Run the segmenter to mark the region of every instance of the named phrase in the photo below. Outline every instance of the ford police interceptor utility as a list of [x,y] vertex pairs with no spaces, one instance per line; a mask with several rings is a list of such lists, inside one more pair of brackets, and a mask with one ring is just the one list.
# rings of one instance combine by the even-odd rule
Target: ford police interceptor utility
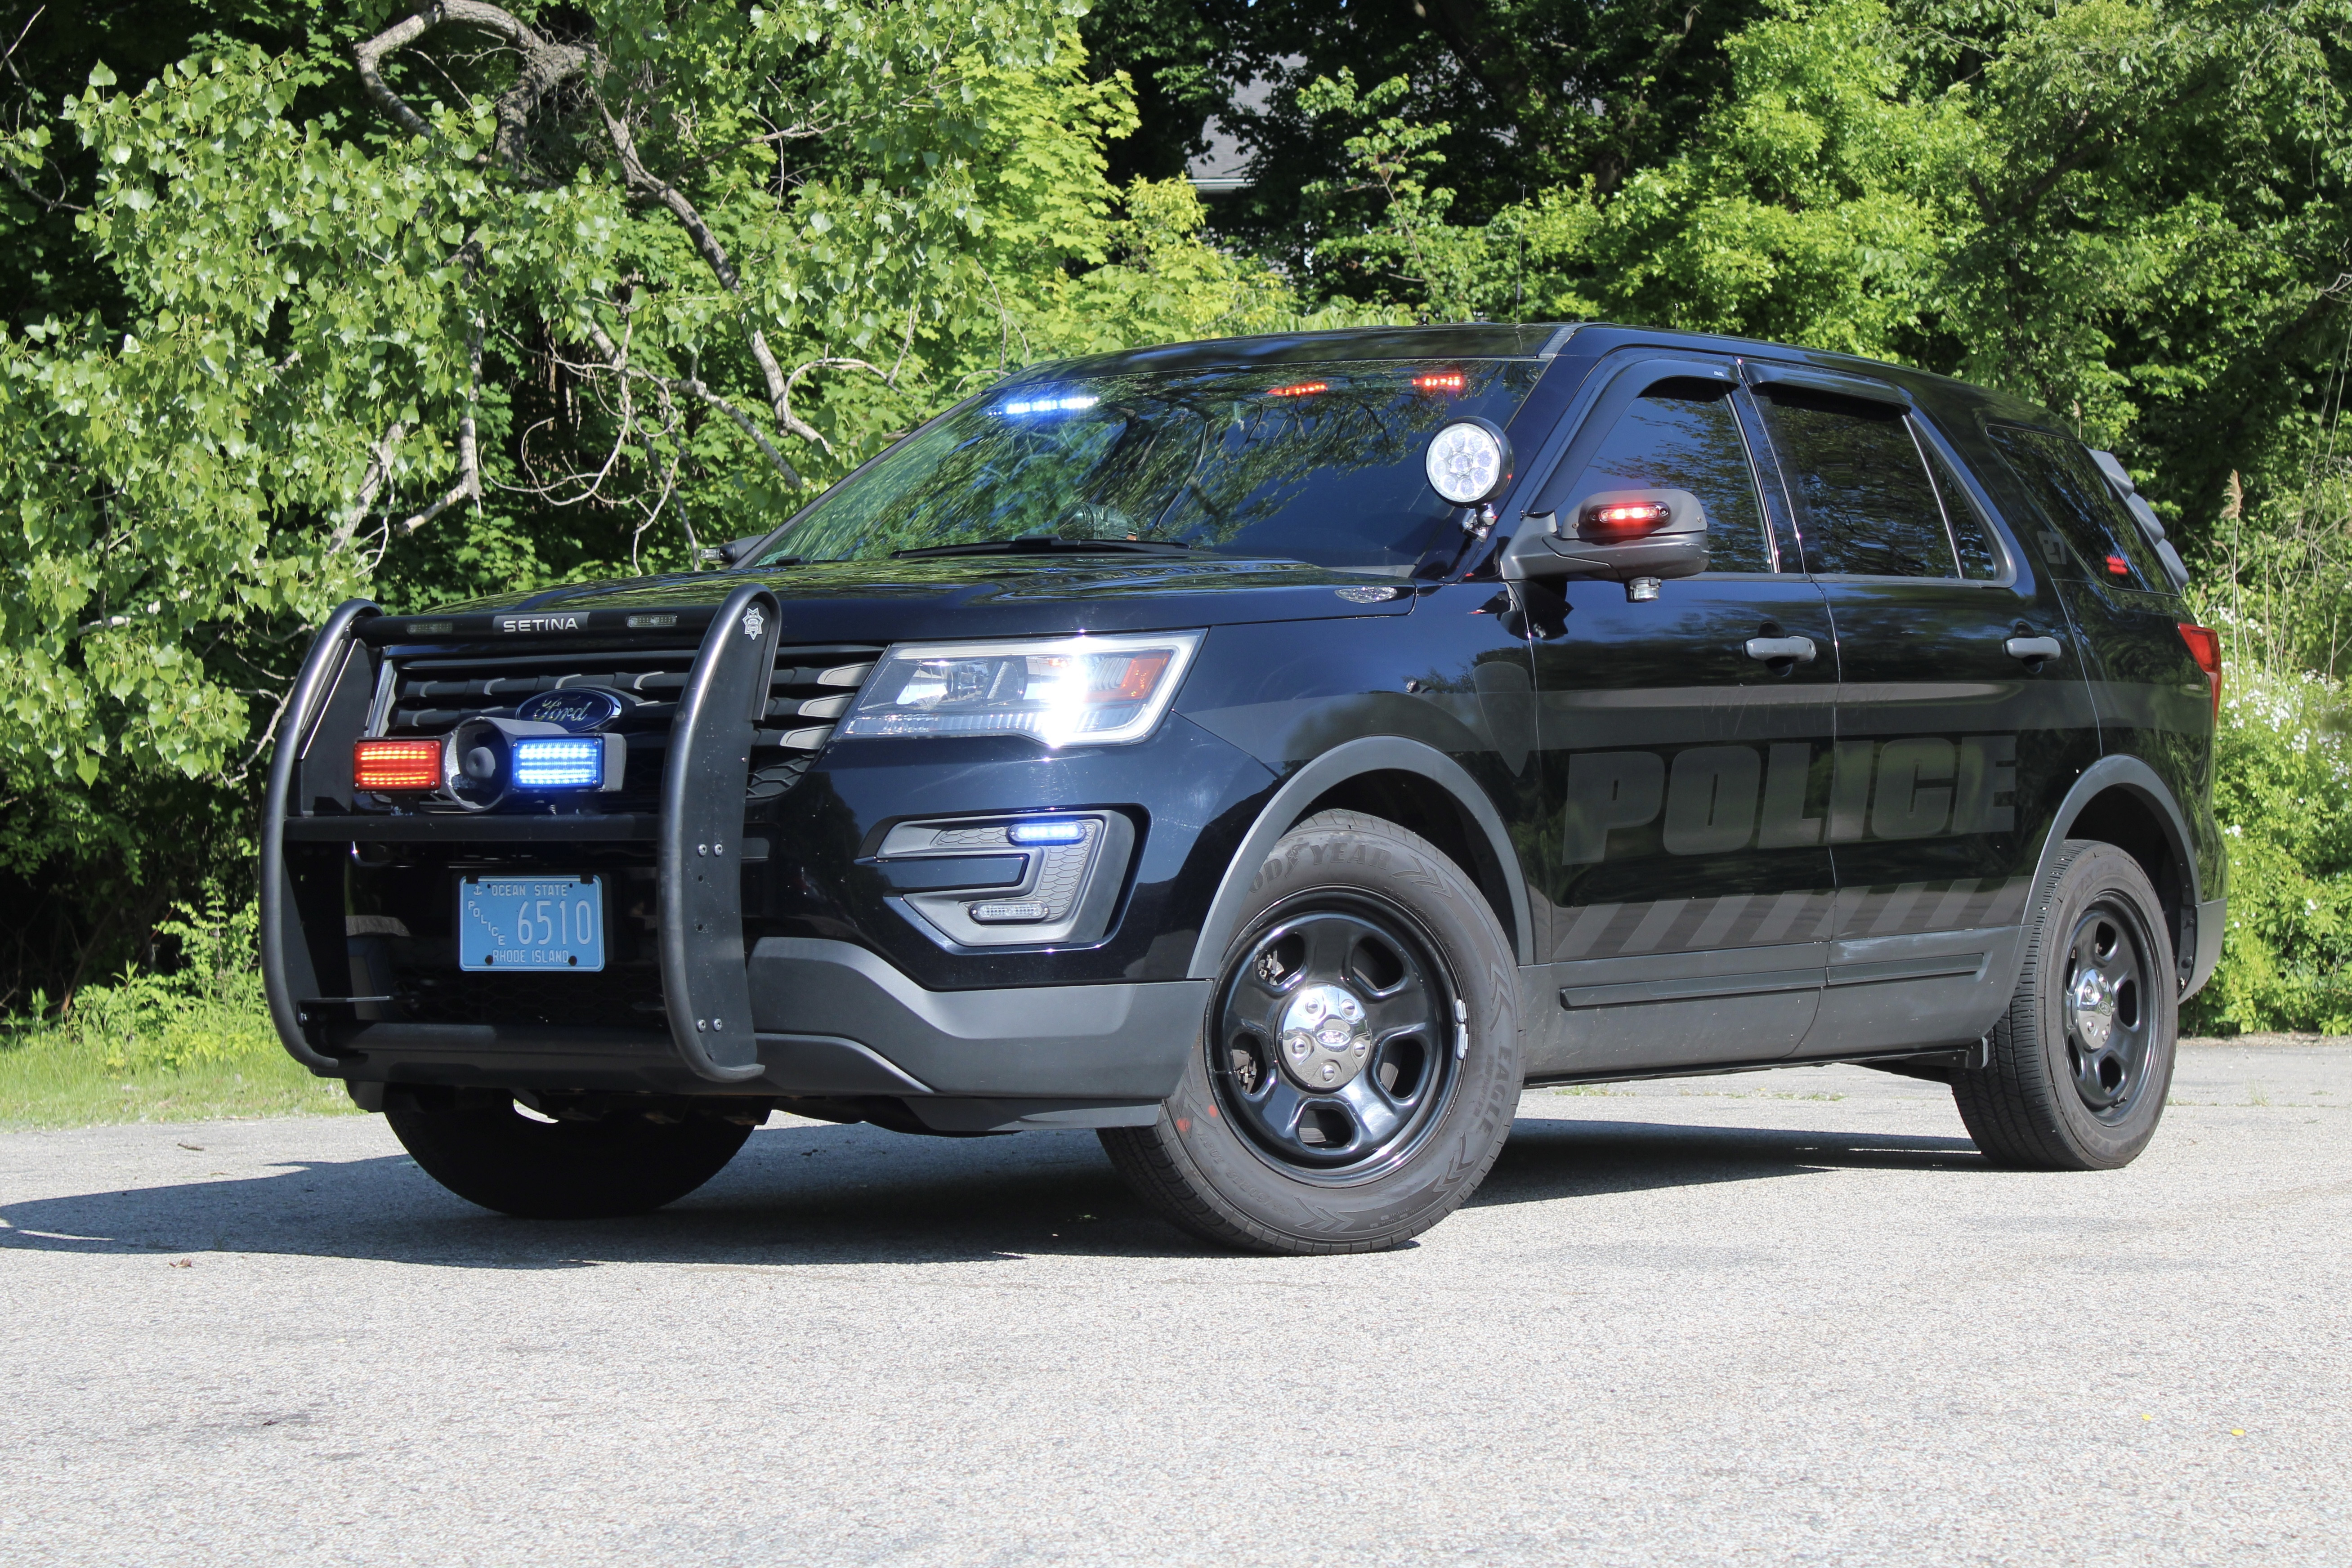
[[2219,647],[2179,597],[2187,573],[2126,473],[2037,407],[1937,377],[1832,353],[1615,326],[1482,325],[1276,336],[1156,348],[1034,367],[940,415],[709,571],[538,591],[405,616],[352,602],[324,626],[299,680],[269,782],[262,867],[267,990],[287,1048],[388,1119],[425,1171],[477,1204],[536,1217],[646,1211],[706,1182],[772,1110],[934,1135],[1090,1127],[1144,1200],[1200,1237],[1267,1251],[1387,1247],[1433,1224],[1474,1191],[1507,1135],[1521,1087],[1845,1060],[1948,1082],[1982,1153],[2001,1166],[2088,1169],[2127,1163],[2153,1133],[2168,1091],[2179,1002],[2209,977],[2222,939],[2225,861],[2210,813]]

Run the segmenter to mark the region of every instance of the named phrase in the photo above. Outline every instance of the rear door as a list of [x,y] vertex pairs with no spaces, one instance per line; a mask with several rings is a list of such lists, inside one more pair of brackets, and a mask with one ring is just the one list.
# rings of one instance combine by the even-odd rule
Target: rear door
[[1989,1028],[2014,978],[2016,933],[2048,823],[2073,781],[2098,756],[2098,731],[2078,646],[2055,588],[1993,522],[1994,512],[1940,434],[1901,388],[1861,378],[1752,361],[1748,368],[1810,570],[1824,592],[1839,643],[1840,680],[1825,837],[1835,864],[1838,906],[1822,1007],[1798,1054],[1832,1055],[1969,1040]]
[[1549,971],[1549,1029],[1529,1028],[1529,1076],[1556,1078],[1701,1063],[1774,1060],[1794,1050],[1812,1021],[1823,973],[1834,893],[1830,856],[1821,836],[1837,666],[1824,598],[1791,560],[1794,539],[1778,537],[1757,486],[1740,408],[1746,397],[1730,360],[1682,354],[1604,364],[1600,393],[1528,510],[1531,527],[1600,491],[1672,487],[1697,495],[1709,518],[1710,571],[1662,584],[1656,599],[1633,603],[1623,586],[1604,580],[1524,585],[1531,598],[1556,595],[1532,620],[1544,805],[1536,898]]

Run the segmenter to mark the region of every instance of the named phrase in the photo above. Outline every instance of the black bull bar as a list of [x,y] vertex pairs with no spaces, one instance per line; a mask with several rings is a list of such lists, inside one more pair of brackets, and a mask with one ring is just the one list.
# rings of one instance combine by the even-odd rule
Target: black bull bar
[[[289,1053],[316,1074],[343,1078],[371,1044],[459,1051],[491,1040],[528,1046],[530,1035],[546,1033],[549,1044],[578,1039],[581,1030],[377,1022],[337,1016],[345,1005],[389,999],[354,996],[344,935],[341,853],[331,861],[287,848],[398,839],[484,843],[649,838],[656,844],[659,968],[670,1041],[692,1073],[713,1083],[737,1084],[761,1076],[743,939],[740,860],[754,722],[763,712],[782,623],[775,596],[755,584],[735,587],[708,626],[676,710],[658,814],[597,818],[376,817],[314,814],[315,793],[296,782],[338,778],[348,789],[350,753],[372,691],[356,628],[381,610],[369,600],[346,601],[326,621],[306,658],[282,718],[266,795],[261,840],[261,965],[271,1018]],[[612,1031],[644,1039],[646,1030]]]

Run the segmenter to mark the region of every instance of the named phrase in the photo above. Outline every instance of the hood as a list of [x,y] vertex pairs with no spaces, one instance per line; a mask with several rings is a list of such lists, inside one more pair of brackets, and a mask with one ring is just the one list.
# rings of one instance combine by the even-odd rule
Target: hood
[[1138,556],[1029,559],[983,556],[898,562],[823,563],[754,571],[705,572],[571,584],[468,601],[415,615],[384,617],[370,642],[400,642],[404,632],[440,638],[477,633],[625,633],[631,616],[675,613],[677,630],[699,632],[725,596],[745,582],[758,582],[779,598],[785,643],[864,643],[1147,630],[1409,613],[1415,600],[1413,585],[1397,579],[1277,560]]

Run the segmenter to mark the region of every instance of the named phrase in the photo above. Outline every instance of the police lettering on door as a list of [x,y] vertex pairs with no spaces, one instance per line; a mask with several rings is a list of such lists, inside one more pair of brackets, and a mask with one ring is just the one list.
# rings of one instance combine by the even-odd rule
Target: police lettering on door
[[[2015,734],[1693,746],[1668,756],[1647,751],[1580,752],[1569,759],[1561,835],[1563,863],[1591,864],[1607,858],[1613,835],[1655,825],[1666,853],[1689,856],[1863,841],[1907,839],[2010,831],[2014,827]],[[1814,783],[1826,771],[1826,790]]]

